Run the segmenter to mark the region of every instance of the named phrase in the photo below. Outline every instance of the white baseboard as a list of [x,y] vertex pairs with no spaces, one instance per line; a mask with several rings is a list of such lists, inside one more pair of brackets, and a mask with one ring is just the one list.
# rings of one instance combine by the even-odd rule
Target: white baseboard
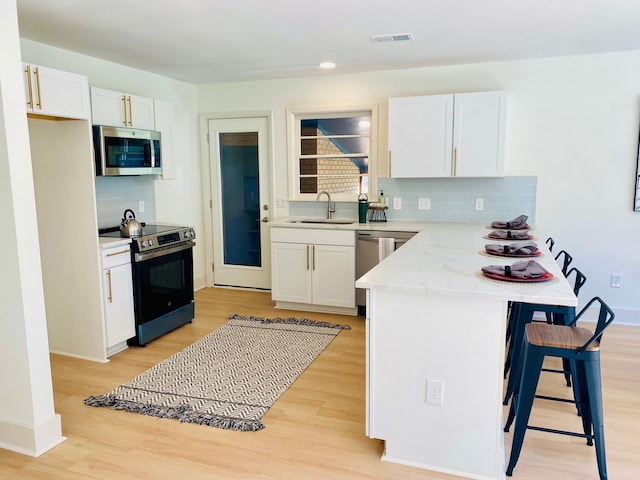
[[[610,306],[615,315],[614,324],[640,326],[640,310],[616,307]],[[597,321],[597,309],[595,309],[591,312],[586,312],[582,320],[593,322]],[[535,312],[534,317],[537,321],[545,318],[544,314],[540,312]],[[580,311],[585,305],[579,305],[576,311]]]
[[33,457],[37,457],[66,440],[66,437],[62,436],[61,421],[60,415],[54,414],[49,420],[38,425],[27,425],[15,423],[5,420],[0,420],[0,448],[2,448]]

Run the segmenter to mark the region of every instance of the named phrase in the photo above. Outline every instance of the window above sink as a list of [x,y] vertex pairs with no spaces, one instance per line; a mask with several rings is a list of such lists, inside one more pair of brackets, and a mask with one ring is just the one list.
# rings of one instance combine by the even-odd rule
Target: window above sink
[[342,110],[333,109],[306,111],[297,110],[288,112],[288,130],[290,175],[289,182],[289,199],[296,201],[316,201],[318,193],[324,191],[329,192],[333,201],[357,201],[358,195],[362,193],[369,195],[369,183],[371,168],[376,150],[375,146],[377,117],[377,110],[375,106],[349,108]]

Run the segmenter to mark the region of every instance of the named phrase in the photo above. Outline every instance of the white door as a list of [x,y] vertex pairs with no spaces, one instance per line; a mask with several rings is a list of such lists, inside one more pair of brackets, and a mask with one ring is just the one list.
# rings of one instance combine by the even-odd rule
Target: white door
[[270,214],[269,163],[269,133],[267,117],[251,118],[213,119],[208,122],[209,143],[211,168],[213,244],[213,267],[214,285],[220,285],[266,289],[270,289],[270,256],[268,223]]

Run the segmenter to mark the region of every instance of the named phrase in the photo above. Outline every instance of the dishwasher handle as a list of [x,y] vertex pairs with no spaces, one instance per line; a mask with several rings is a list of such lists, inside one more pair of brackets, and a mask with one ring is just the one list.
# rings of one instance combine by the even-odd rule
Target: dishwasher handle
[[409,239],[401,239],[392,237],[364,237],[358,236],[357,240],[360,241],[374,242],[377,243],[380,239],[381,238],[394,238],[394,242],[401,245],[406,243]]

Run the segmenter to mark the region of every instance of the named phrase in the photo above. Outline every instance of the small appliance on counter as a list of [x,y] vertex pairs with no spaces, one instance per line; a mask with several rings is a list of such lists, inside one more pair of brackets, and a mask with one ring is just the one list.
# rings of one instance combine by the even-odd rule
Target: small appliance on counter
[[137,222],[131,210],[126,210],[123,223],[134,221],[141,226],[136,235],[132,235],[133,228],[121,230],[122,225],[99,230],[99,236],[117,238],[132,237],[131,250],[134,308],[136,328],[136,336],[128,341],[129,345],[143,345],[193,320],[195,314],[193,276],[193,250],[196,235],[193,228],[185,226],[146,224]]

